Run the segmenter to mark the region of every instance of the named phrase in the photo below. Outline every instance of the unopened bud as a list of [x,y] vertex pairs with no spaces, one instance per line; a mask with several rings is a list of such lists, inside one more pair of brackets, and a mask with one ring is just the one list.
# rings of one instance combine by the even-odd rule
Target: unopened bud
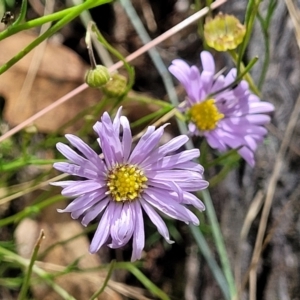
[[242,42],[246,32],[245,26],[241,24],[237,18],[231,15],[219,13],[214,19],[208,19],[204,26],[204,36],[207,43],[210,47],[215,49],[219,51],[225,51],[235,49]]
[[120,74],[117,73],[113,74],[110,81],[104,86],[102,88],[103,93],[107,96],[116,98],[124,95],[127,89],[127,78]]
[[86,75],[85,80],[88,85],[93,88],[99,88],[106,84],[110,81],[111,77],[111,76],[107,68],[101,65],[97,65],[95,69],[89,70]]

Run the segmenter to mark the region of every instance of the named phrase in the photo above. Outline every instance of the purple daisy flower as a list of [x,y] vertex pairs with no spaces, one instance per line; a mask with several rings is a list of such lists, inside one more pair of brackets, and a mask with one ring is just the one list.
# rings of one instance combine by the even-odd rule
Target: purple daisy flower
[[157,228],[158,232],[164,237],[167,242],[172,243],[166,226],[158,211],[172,218],[196,225],[200,224],[199,220],[185,205],[192,205],[202,212],[205,208],[203,204],[192,192],[204,189],[208,186],[208,182],[203,179],[203,167],[192,160],[200,156],[199,149],[186,150],[173,154],[188,141],[188,137],[184,135],[178,136],[162,146],[157,146],[164,132],[165,125],[155,130],[154,126],[150,126],[132,151],[132,136],[128,119],[120,115],[121,107],[113,121],[105,111],[100,121],[94,125],[94,129],[99,137],[98,141],[102,151],[101,157],[78,137],[69,134],[65,135],[69,141],[82,155],[78,154],[68,146],[62,143],[57,143],[57,148],[70,162],[55,163],[54,168],[63,172],[85,178],[80,181],[62,181],[51,184],[63,187],[62,195],[77,198],[64,209],[58,212],[70,212],[72,217],[76,219],[82,216],[82,223],[85,227],[100,214],[101,218],[90,246],[90,252],[95,253],[104,245],[114,248],[119,248],[128,243],[131,238],[133,244],[132,261],[140,258],[145,244],[143,213],[143,209]]
[[239,148],[238,152],[252,167],[255,164],[254,153],[257,148],[258,144],[262,142],[268,130],[263,126],[270,122],[270,116],[265,114],[273,111],[274,107],[271,103],[263,102],[255,95],[250,92],[247,82],[243,80],[234,88],[225,90],[216,94],[214,93],[229,85],[236,79],[236,69],[231,69],[226,76],[221,75],[217,77],[215,75],[215,65],[213,57],[209,52],[203,51],[200,55],[203,68],[202,72],[195,66],[190,66],[182,60],[176,59],[169,68],[169,71],[179,80],[186,90],[187,96],[186,112],[189,120],[189,132],[194,135],[204,136],[211,147],[225,153],[230,148],[234,149]]

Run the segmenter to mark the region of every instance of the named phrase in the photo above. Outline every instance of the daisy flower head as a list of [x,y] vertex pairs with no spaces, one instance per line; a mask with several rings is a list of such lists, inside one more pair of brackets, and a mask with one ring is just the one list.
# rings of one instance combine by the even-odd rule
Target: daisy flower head
[[147,130],[132,150],[133,143],[131,131],[128,119],[122,115],[120,107],[113,121],[106,111],[101,118],[94,126],[102,152],[100,156],[79,138],[73,135],[67,134],[65,138],[81,153],[79,154],[63,143],[57,143],[57,149],[70,161],[55,163],[53,167],[58,170],[73,175],[81,177],[85,180],[73,181],[64,181],[52,183],[63,188],[62,195],[75,198],[67,207],[59,212],[70,212],[73,219],[82,218],[82,224],[86,226],[99,215],[100,220],[90,246],[90,252],[95,253],[104,245],[114,248],[122,247],[132,238],[133,250],[131,260],[140,259],[145,242],[143,210],[167,242],[172,243],[167,227],[160,215],[162,213],[172,218],[196,225],[200,224],[198,218],[185,206],[190,204],[202,212],[205,208],[203,203],[191,193],[205,188],[209,185],[203,178],[203,167],[192,160],[200,156],[199,149],[178,151],[188,140],[188,136],[182,135],[174,138],[160,147],[159,142],[164,132],[165,125],[157,129],[153,126],[149,126]]
[[212,55],[208,51],[203,51],[200,55],[203,69],[201,73],[196,66],[190,66],[184,61],[179,59],[173,60],[169,70],[179,81],[184,87],[187,94],[187,98],[185,112],[189,121],[189,132],[193,135],[204,136],[211,147],[225,153],[230,148],[234,149],[239,148],[238,152],[247,162],[252,168],[255,164],[254,153],[257,148],[258,144],[262,142],[268,130],[263,126],[270,122],[270,116],[267,114],[274,110],[274,106],[270,103],[262,101],[249,90],[248,84],[244,79],[233,88],[224,89],[235,81],[237,71],[235,68],[231,69],[226,76],[223,75],[215,76],[215,63]]

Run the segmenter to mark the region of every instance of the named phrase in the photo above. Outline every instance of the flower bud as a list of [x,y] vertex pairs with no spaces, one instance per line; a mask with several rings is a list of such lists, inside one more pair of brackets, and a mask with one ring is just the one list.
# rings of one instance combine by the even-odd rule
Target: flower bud
[[231,15],[219,13],[214,19],[208,19],[204,26],[204,36],[207,43],[210,47],[215,49],[219,51],[225,51],[234,49],[242,42],[246,32],[245,26],[241,24],[237,18]]
[[125,94],[127,87],[127,78],[120,74],[116,73],[112,75],[111,79],[106,85],[102,87],[102,90],[105,95],[109,97],[116,98],[123,96]]
[[101,65],[97,65],[95,69],[89,70],[86,75],[85,80],[88,85],[93,88],[99,88],[106,84],[110,81],[111,77],[111,76],[107,68]]

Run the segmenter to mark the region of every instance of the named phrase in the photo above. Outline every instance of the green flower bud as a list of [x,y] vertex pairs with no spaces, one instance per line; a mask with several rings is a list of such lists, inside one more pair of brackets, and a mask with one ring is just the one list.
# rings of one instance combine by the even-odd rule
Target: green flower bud
[[125,94],[127,87],[127,78],[124,76],[117,73],[115,73],[114,75],[113,73],[111,80],[104,86],[102,88],[103,93],[107,96],[117,98],[122,96]]
[[110,81],[111,77],[111,76],[107,68],[101,65],[97,65],[95,69],[89,70],[86,75],[85,80],[88,85],[93,88],[99,88],[106,84]]

